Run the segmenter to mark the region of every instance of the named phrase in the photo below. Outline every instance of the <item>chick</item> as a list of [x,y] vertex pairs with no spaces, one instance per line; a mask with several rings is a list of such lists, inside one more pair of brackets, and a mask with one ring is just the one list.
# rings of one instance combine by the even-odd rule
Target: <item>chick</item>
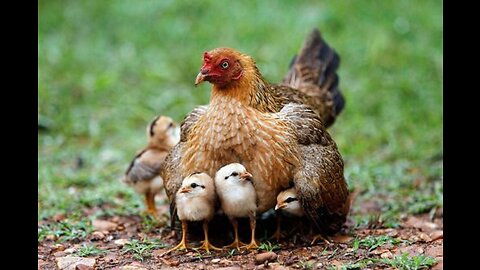
[[300,217],[304,216],[304,212],[302,207],[300,204],[299,200],[298,200],[296,191],[294,187],[293,187],[279,193],[277,197],[277,203],[275,207],[276,211],[281,209],[281,210],[290,214],[294,216]]
[[215,195],[215,188],[213,179],[205,173],[194,173],[184,179],[180,188],[176,193],[175,200],[178,217],[182,225],[182,240],[177,246],[167,251],[165,254],[178,249],[181,250],[187,250],[187,237],[186,239],[188,221],[203,221],[203,227],[205,239],[200,249],[205,249],[208,253],[211,249],[218,250],[222,250],[210,244],[208,236],[208,222],[214,217]]
[[163,180],[159,175],[159,170],[167,155],[169,150],[179,141],[179,129],[172,119],[166,116],[158,116],[146,127],[146,133],[148,140],[148,145],[137,154],[131,162],[123,178],[123,182],[133,187],[135,191],[145,196],[145,202],[148,213],[157,216],[155,204],[155,195],[163,189]]
[[[300,203],[295,187],[293,187],[279,193],[277,197],[277,203],[275,207],[275,212],[280,210],[298,218],[299,225],[297,226],[302,232],[304,223],[299,219],[305,216],[304,210]],[[278,213],[277,216],[278,217],[277,222],[277,229],[274,235],[278,241],[281,235],[281,224],[280,213]],[[315,243],[318,239],[322,239],[328,243],[328,239],[321,234],[317,234],[312,238],[311,244]],[[312,224],[308,224],[310,225],[310,231],[312,231]]]
[[[233,226],[234,232],[234,242],[226,247],[236,247],[239,251],[242,246],[248,249],[259,247],[255,237],[257,202],[255,189],[252,182],[252,175],[248,172],[244,166],[238,163],[232,163],[223,167],[216,173],[215,180],[216,190],[220,200],[222,210],[228,217]],[[251,242],[247,245],[241,242],[240,241],[238,235],[238,223],[237,219],[242,217],[249,217],[250,221],[251,235]]]

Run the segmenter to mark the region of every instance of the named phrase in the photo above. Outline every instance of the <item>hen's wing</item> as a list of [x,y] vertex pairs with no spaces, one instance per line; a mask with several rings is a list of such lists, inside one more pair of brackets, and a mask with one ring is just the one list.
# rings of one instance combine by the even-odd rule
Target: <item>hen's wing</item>
[[327,234],[331,234],[340,230],[346,219],[349,209],[347,185],[344,176],[344,167],[343,160],[337,148],[336,144],[325,129],[319,117],[308,106],[295,104],[288,104],[279,112],[280,117],[289,122],[297,136],[301,155],[302,165],[295,174],[293,181],[296,189],[299,196],[299,200],[306,214],[321,231]]
[[167,154],[165,151],[159,151],[152,149],[145,149],[135,156],[135,157],[130,164],[125,174],[124,181],[128,183],[135,183],[141,181],[148,181],[154,178],[159,175],[160,168]]
[[182,155],[183,147],[187,140],[191,129],[201,116],[206,112],[207,106],[198,106],[190,113],[185,117],[180,126],[180,142],[173,147],[168,154],[160,170],[160,174],[164,181],[164,183],[166,194],[170,202],[171,226],[172,228],[176,220],[175,198],[175,194],[181,186],[183,179],[182,172],[180,169],[180,163]]
[[[325,126],[328,127],[332,124],[343,109],[345,102],[344,98],[338,87],[339,78],[336,72],[340,62],[340,57],[323,39],[318,29],[313,29],[305,41],[303,46],[298,55],[294,56],[291,62],[289,71],[283,80],[283,84],[298,90],[311,98],[305,99],[304,103],[311,106],[322,118]],[[303,95],[287,89],[284,94],[289,100],[294,101]]]

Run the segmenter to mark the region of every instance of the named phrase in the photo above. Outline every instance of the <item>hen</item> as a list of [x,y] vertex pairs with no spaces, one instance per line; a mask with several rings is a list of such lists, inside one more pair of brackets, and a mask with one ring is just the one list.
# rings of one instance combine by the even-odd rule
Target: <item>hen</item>
[[307,39],[298,56],[294,57],[289,71],[282,85],[269,84],[263,77],[259,71],[253,58],[230,48],[219,48],[203,53],[203,65],[196,79],[196,85],[206,80],[212,84],[211,96],[209,105],[195,108],[182,122],[180,142],[170,151],[161,170],[161,174],[165,182],[165,189],[171,203],[171,211],[175,210],[175,193],[179,189],[183,177],[197,171],[207,172],[212,177],[220,167],[230,163],[241,163],[254,177],[254,182],[258,204],[257,212],[262,213],[275,206],[278,193],[294,184],[298,192],[298,197],[307,217],[325,234],[337,232],[345,221],[349,208],[347,201],[348,191],[343,172],[343,161],[335,143],[326,130],[344,106],[344,100],[338,89],[338,77],[335,72],[339,62],[339,56],[322,39],[318,30],[314,29]]

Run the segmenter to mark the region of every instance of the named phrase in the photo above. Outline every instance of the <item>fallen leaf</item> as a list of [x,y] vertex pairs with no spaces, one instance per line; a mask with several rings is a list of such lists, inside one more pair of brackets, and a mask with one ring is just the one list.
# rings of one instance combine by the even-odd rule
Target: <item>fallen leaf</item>
[[94,268],[90,266],[83,264],[78,264],[77,266],[76,264],[75,270],[94,270]]
[[278,255],[276,253],[272,252],[264,252],[266,253],[261,253],[256,255],[255,258],[255,264],[262,264],[269,261],[273,261],[277,259]]
[[435,241],[441,239],[443,239],[443,230],[435,230],[437,231],[433,231],[430,235],[431,239],[431,241]]
[[92,221],[92,224],[93,228],[97,231],[111,231],[116,230],[117,226],[118,226],[117,224],[106,220],[96,219]]
[[332,237],[330,237],[330,241],[331,240],[336,243],[341,243],[346,244],[350,242],[353,238],[353,237],[346,235],[336,235]]

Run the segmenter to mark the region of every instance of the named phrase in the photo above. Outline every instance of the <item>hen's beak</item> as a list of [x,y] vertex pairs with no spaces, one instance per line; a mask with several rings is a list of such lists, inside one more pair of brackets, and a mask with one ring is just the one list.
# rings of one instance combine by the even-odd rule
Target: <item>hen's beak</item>
[[196,78],[195,82],[195,86],[196,86],[201,83],[205,81],[206,74],[205,74],[201,72],[199,72]]
[[277,210],[285,208],[287,205],[286,203],[280,203],[282,204],[277,204],[275,207],[275,211],[277,211]]
[[181,193],[187,193],[191,191],[191,189],[187,187],[185,187],[181,189],[180,192]]
[[252,174],[248,173],[249,172],[245,172],[240,174],[240,179],[243,180],[251,181],[253,178]]

